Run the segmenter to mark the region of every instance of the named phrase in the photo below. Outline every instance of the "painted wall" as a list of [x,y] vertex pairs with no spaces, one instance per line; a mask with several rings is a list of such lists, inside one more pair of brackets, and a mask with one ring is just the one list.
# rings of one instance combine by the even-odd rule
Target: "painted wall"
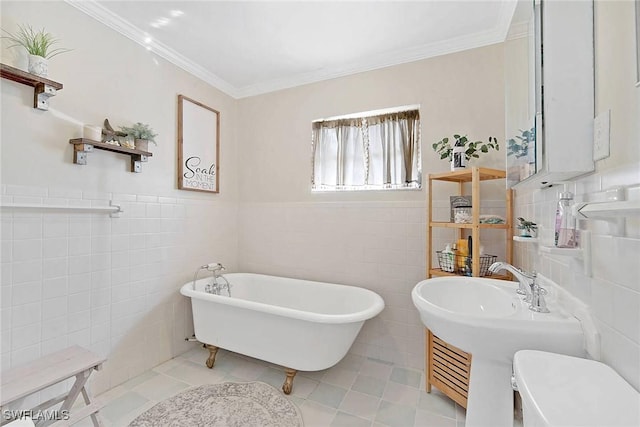
[[[431,148],[432,143],[458,132],[467,132],[470,137],[485,140],[492,134],[503,140],[504,118],[503,50],[501,44],[350,76],[240,100],[239,115],[244,125],[238,127],[239,159],[243,172],[240,178],[239,265],[241,270],[360,286],[376,291],[384,298],[387,308],[376,318],[366,323],[351,352],[422,369],[424,365],[424,330],[410,297],[411,288],[426,276],[426,190],[416,191],[311,193],[311,122],[315,119],[402,105],[420,104],[421,122],[423,186],[427,185],[427,174],[449,170],[449,162],[440,159]],[[483,213],[504,213],[504,180],[483,185]],[[449,214],[449,196],[457,193],[456,185],[434,184],[436,214],[445,221]],[[504,231],[483,234],[483,245],[504,259]],[[481,158],[483,166],[503,168],[504,150]],[[455,238],[451,231],[438,230],[433,249],[441,250]]]
[[[54,58],[50,64],[50,78],[64,84],[63,90],[50,100],[51,110],[47,112],[32,109],[33,89],[7,80],[1,81],[2,203],[46,203],[75,206],[102,206],[112,200],[126,211],[119,219],[103,214],[54,213],[2,211],[1,356],[3,370],[76,343],[109,357],[104,369],[94,378],[95,391],[104,391],[190,348],[182,339],[192,334],[190,304],[177,290],[192,278],[196,266],[219,260],[232,270],[236,269],[237,238],[236,101],[63,2],[1,2],[2,27],[13,31],[21,22],[50,31],[74,51]],[[183,94],[221,111],[221,170],[219,195],[176,190],[177,134],[177,94]],[[74,165],[69,139],[82,136],[78,123],[101,124],[106,116],[115,127],[139,121],[150,124],[158,134],[158,147],[151,145],[153,155],[138,174],[129,172],[129,157],[102,151],[89,153],[87,166]],[[2,49],[2,62],[18,66],[25,64],[16,50]]]
[[[528,270],[536,270],[563,286],[590,306],[600,333],[602,342],[602,360],[611,366],[636,388],[640,388],[640,289],[638,257],[640,253],[640,218],[627,218],[625,232],[621,235],[611,235],[616,231],[604,221],[580,221],[579,228],[592,232],[593,277],[584,277],[582,261],[557,256],[539,255],[535,247],[518,243],[515,247],[516,263]],[[611,110],[611,157],[597,162],[595,173],[577,180],[568,188],[576,194],[576,200],[593,200],[597,192],[616,186],[629,186],[627,193],[629,199],[640,199],[640,87],[636,87],[634,4],[629,1],[598,1],[595,6],[596,114]],[[542,226],[542,238],[551,243],[558,188],[542,190],[517,190],[515,201],[515,215],[531,218]]]

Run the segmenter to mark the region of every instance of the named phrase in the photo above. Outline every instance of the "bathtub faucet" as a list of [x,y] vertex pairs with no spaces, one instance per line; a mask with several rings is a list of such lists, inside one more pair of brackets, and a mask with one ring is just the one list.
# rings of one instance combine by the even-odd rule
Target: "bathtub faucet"
[[[196,283],[197,277],[199,272],[203,270],[211,271],[213,275],[213,282],[205,285],[204,291],[211,294],[220,295],[222,290],[225,289],[227,290],[228,296],[231,296],[231,285],[226,278],[222,275],[222,271],[226,270],[224,266],[220,263],[209,263],[199,267],[194,274],[193,283],[193,289],[196,290]],[[221,280],[224,283],[220,283]]]
[[212,263],[205,265],[201,268],[213,272],[213,282],[205,286],[205,292],[217,295],[221,295],[221,291],[226,288],[228,296],[231,296],[231,285],[228,281],[221,273],[227,269],[220,263]]

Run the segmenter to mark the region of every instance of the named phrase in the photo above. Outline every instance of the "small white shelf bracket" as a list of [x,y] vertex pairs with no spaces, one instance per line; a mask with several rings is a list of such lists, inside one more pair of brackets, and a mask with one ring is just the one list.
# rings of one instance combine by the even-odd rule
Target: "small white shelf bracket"
[[580,230],[580,247],[576,248],[560,248],[553,246],[539,246],[539,251],[544,254],[572,257],[577,259],[581,259],[583,263],[583,274],[587,277],[592,277],[592,262],[591,239],[591,232],[587,230]]
[[572,210],[574,215],[577,219],[588,220],[602,220],[610,223],[610,231],[613,236],[625,236],[625,219],[628,217],[640,216],[640,200],[626,200],[625,191],[625,187],[615,187],[600,193],[601,201],[577,203],[573,205]]
[[529,237],[517,236],[513,236],[513,240],[517,242],[529,243],[533,244],[537,244],[539,242],[539,238]]

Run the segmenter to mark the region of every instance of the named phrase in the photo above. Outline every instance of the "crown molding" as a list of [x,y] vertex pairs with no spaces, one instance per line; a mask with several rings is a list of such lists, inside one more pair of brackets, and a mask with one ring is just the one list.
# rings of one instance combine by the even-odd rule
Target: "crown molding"
[[65,0],[65,2],[144,47],[151,47],[151,51],[230,96],[236,99],[249,97],[330,79],[426,59],[447,54],[504,42],[516,7],[516,0],[507,0],[502,2],[497,26],[490,30],[456,38],[392,52],[371,56],[363,60],[345,64],[338,67],[324,68],[310,72],[254,84],[238,88],[167,46],[156,41],[145,43],[148,34],[124,19],[108,10],[94,0]]
[[237,89],[226,81],[162,43],[155,41],[148,43],[144,42],[148,34],[128,21],[117,15],[101,5],[94,0],[65,0],[65,2],[142,46],[146,49],[150,47],[152,52],[191,74],[234,98],[238,98]]

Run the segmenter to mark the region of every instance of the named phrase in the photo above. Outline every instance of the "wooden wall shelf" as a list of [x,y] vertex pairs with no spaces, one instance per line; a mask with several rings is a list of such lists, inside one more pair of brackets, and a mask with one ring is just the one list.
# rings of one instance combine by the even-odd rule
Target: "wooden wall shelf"
[[73,160],[75,164],[86,165],[87,163],[87,153],[93,152],[95,149],[113,152],[128,155],[131,159],[131,172],[137,173],[141,172],[141,163],[147,162],[149,157],[153,155],[151,152],[144,151],[108,144],[84,138],[69,139],[69,143],[74,145],[74,158]]
[[56,95],[57,91],[63,89],[63,84],[41,77],[35,75],[5,64],[0,64],[0,77],[22,84],[32,87],[34,87],[34,108],[44,110],[48,110],[49,106],[49,98]]

